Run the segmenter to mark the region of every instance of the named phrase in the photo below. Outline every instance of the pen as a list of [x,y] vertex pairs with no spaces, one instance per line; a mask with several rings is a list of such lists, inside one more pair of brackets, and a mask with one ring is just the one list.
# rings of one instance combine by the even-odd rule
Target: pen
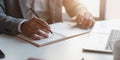
[[52,34],[54,33],[50,30],[48,31]]
[[112,51],[103,50],[99,50],[89,49],[83,49],[83,52],[89,52],[100,53],[111,54],[113,54]]
[[[28,8],[34,13],[36,17],[40,18],[40,16],[30,7]],[[52,34],[54,33],[50,30],[47,30]]]
[[36,17],[40,18],[40,17],[32,8],[28,8],[35,14]]

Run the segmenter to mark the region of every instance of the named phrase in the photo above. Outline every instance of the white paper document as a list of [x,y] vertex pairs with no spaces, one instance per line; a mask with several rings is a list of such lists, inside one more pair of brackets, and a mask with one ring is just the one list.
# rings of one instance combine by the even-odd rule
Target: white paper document
[[90,30],[86,30],[75,27],[75,23],[69,22],[59,22],[61,23],[56,23],[51,25],[51,27],[52,31],[65,36],[68,37],[66,36],[71,36],[85,32],[88,32]]

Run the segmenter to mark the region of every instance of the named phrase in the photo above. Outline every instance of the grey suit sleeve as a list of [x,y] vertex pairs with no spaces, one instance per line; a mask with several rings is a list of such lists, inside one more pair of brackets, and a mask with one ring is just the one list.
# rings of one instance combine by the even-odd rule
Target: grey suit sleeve
[[[20,19],[9,16],[6,15],[5,12],[4,0],[0,0],[0,33],[1,33],[7,34],[14,35],[18,34],[18,26],[21,21],[23,20],[21,19]],[[13,13],[14,13],[14,12],[13,11]]]

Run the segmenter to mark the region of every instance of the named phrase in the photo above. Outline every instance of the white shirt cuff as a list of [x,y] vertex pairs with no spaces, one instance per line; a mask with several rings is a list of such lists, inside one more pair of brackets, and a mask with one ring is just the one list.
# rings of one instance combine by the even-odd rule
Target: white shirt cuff
[[20,22],[18,26],[18,32],[21,33],[22,33],[21,28],[22,23],[23,23],[28,20],[24,20]]

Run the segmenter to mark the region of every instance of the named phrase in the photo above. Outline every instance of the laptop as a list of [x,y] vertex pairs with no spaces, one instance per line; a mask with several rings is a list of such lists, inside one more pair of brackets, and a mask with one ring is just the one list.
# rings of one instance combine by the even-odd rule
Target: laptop
[[105,49],[108,50],[113,50],[115,41],[120,40],[120,30],[112,30],[109,36],[106,47]]
[[120,40],[120,24],[115,23],[111,21],[99,21],[95,23],[94,27],[93,27],[91,32],[90,32],[88,40],[86,40],[84,47],[84,48],[88,49],[101,50],[113,50],[114,44],[114,43],[116,40]]

